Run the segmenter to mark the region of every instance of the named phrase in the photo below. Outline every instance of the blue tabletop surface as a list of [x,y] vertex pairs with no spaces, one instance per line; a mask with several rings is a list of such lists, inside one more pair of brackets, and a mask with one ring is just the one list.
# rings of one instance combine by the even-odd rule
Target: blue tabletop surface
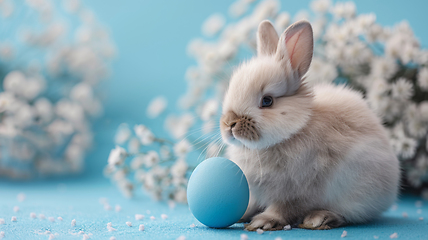
[[[378,220],[362,225],[348,226],[330,230],[312,230],[294,229],[287,231],[266,232],[260,235],[255,232],[243,231],[243,224],[237,224],[225,229],[211,229],[202,225],[191,214],[187,206],[179,204],[172,208],[165,202],[157,202],[142,194],[130,200],[123,198],[114,187],[106,182],[95,179],[79,180],[68,180],[53,182],[19,183],[0,183],[0,218],[5,219],[5,224],[0,226],[0,230],[5,232],[5,239],[48,239],[51,233],[58,239],[83,239],[83,233],[79,234],[81,230],[92,239],[110,239],[113,235],[117,239],[176,239],[182,235],[187,239],[240,239],[240,234],[246,234],[249,239],[274,239],[278,237],[285,239],[340,239],[343,231],[347,231],[346,239],[375,239],[375,235],[381,239],[389,239],[392,234],[397,233],[399,239],[427,239],[428,233],[428,201],[422,201],[417,197],[407,195],[401,198],[394,207],[387,212]],[[21,203],[17,198],[19,193],[24,193],[26,197]],[[146,215],[143,220],[135,220],[135,214]],[[107,225],[110,221],[115,231],[108,231]],[[111,206],[112,210],[106,210],[105,201]],[[121,211],[115,212],[115,205],[120,205]],[[139,231],[139,224],[145,225],[144,231]],[[76,219],[76,227],[71,226],[72,219]],[[36,214],[35,220],[29,216],[32,212]],[[17,222],[11,222],[12,216],[16,216]],[[161,214],[166,214],[168,219],[162,219]],[[44,214],[46,219],[40,219],[40,214]],[[128,221],[132,223],[132,227],[125,225]],[[19,212],[14,211],[15,206],[19,207]],[[49,221],[49,217],[53,217],[55,222]],[[63,218],[61,222],[57,217]],[[50,234],[45,233],[50,230]],[[155,219],[151,220],[152,215]]]

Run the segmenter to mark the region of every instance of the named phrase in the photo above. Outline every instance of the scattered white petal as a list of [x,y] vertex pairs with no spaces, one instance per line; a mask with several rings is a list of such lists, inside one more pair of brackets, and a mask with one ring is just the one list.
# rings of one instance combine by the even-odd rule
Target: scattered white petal
[[380,237],[375,235],[374,236],[373,235],[374,239],[378,239]]
[[257,229],[256,232],[259,234],[263,234],[265,232],[261,229]]
[[32,212],[31,214],[30,212],[30,217],[34,219],[38,217],[37,216],[36,213]]
[[145,216],[141,214],[135,214],[135,220],[143,220]]
[[347,236],[347,231],[343,231],[342,235],[341,233],[341,238],[343,238]]
[[55,221],[54,217],[50,217],[47,219],[51,222],[55,222]]
[[105,204],[104,207],[104,209],[108,211],[112,210],[112,208],[109,204]]
[[17,199],[19,202],[23,202],[25,200],[26,196],[24,193],[20,193],[17,195]]
[[403,212],[402,215],[404,218],[407,218],[408,216],[407,212]]
[[1,225],[5,224],[5,220],[2,218],[0,218],[0,225]]
[[281,237],[277,237],[273,240],[282,240],[282,238]]
[[155,220],[156,218],[153,216],[150,217],[151,220]]
[[248,240],[248,235],[246,234],[241,234],[240,236],[240,240]]
[[42,219],[46,219],[45,215],[43,214],[39,214],[39,218]]
[[139,231],[144,231],[144,229],[145,229],[143,224],[140,224],[139,227]]
[[393,211],[397,210],[398,206],[399,205],[393,204],[391,207],[392,212]]
[[44,234],[47,235],[51,234],[51,232],[47,230],[47,232],[46,230]]
[[78,234],[82,235],[83,233],[84,235],[84,231],[79,231]]
[[170,200],[169,202],[168,200],[168,205],[170,209],[174,209],[176,207],[176,203],[172,200]]
[[76,221],[74,218],[71,222],[71,226],[73,227],[76,226]]
[[4,238],[5,236],[5,232],[4,231],[0,231],[0,238]]
[[109,238],[111,239],[109,240],[115,240],[117,239],[113,236]]
[[291,225],[286,225],[286,227],[285,225],[283,229],[286,230],[291,230]]
[[118,212],[120,212],[122,208],[121,207],[120,205],[116,205],[115,207],[115,211]]
[[13,210],[14,212],[18,212],[20,210],[18,206],[14,206]]
[[12,222],[16,222],[17,221],[17,217],[16,216],[12,216],[11,219]]
[[165,214],[161,214],[161,218],[165,220],[166,219],[169,217]]
[[180,236],[175,240],[186,240],[186,238],[183,234],[182,236]]
[[398,234],[396,233],[394,233],[390,235],[390,238],[393,239],[398,238]]
[[190,227],[193,228],[197,226],[195,224],[191,224]]
[[85,234],[84,234],[82,238],[84,240],[86,240],[90,238],[89,235]]
[[423,221],[425,219],[423,217],[419,217],[419,221]]
[[126,226],[127,225],[130,227],[132,227],[132,223],[130,222],[126,222]]
[[58,217],[56,218],[60,221],[63,221],[63,218],[62,217]]
[[55,238],[56,237],[52,234],[49,235],[49,240],[51,240]]
[[108,223],[107,224],[107,228],[109,232],[116,231],[116,229],[112,227],[112,223],[110,222]]

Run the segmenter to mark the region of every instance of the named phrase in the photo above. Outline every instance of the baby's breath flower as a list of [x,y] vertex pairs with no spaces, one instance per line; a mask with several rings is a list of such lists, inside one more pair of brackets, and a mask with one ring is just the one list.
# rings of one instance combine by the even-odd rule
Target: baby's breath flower
[[121,124],[118,129],[115,136],[115,143],[121,145],[119,144],[124,144],[130,137],[131,136],[131,132],[127,124]]
[[140,154],[138,155],[132,159],[131,163],[130,165],[133,170],[137,170],[141,168],[144,164],[145,163],[145,159],[144,155]]
[[147,110],[147,115],[151,118],[155,118],[161,114],[165,109],[167,105],[167,100],[165,97],[161,96],[154,98],[149,104]]
[[275,20],[275,28],[279,31],[284,31],[290,24],[290,18],[291,18],[289,14],[285,12],[279,13]]
[[143,145],[149,145],[154,142],[155,137],[154,135],[146,126],[142,125],[136,125],[134,128],[135,133],[140,140]]
[[203,121],[207,121],[211,118],[216,115],[218,108],[219,103],[218,102],[217,100],[211,99],[206,102],[204,106],[201,114],[201,118]]
[[188,113],[179,117],[172,115],[168,116],[165,122],[165,126],[167,130],[171,133],[174,138],[178,139],[182,137],[187,133],[190,128],[194,123],[195,120],[193,115],[189,113]]
[[173,177],[184,177],[188,169],[188,165],[185,160],[180,158],[181,159],[178,159],[172,167],[171,169],[171,173]]
[[417,80],[420,87],[426,91],[428,91],[428,68],[424,67],[420,69],[417,76]]
[[140,143],[139,139],[134,137],[133,137],[129,140],[128,145],[128,149],[129,153],[134,154],[135,154],[139,153],[141,144]]
[[108,158],[108,163],[115,166],[117,165],[121,165],[125,159],[127,155],[127,153],[125,149],[119,146],[116,146],[116,148],[111,150],[110,154]]
[[185,139],[181,141],[174,146],[174,153],[178,156],[184,156],[192,150],[192,145]]
[[241,16],[247,11],[249,6],[248,7],[248,2],[240,0],[236,0],[229,8],[229,12],[230,16],[234,17],[236,18]]
[[145,166],[150,167],[152,167],[158,163],[160,159],[158,153],[155,151],[150,151],[143,157]]
[[354,2],[349,1],[347,2],[338,2],[333,6],[332,11],[333,13],[336,18],[343,18],[348,19],[354,17],[356,13],[356,7]]
[[393,84],[392,85],[392,97],[401,100],[408,100],[413,94],[413,84],[404,78],[400,78]]
[[219,14],[213,14],[204,22],[202,28],[202,32],[207,36],[212,36],[218,33],[224,25],[225,23],[225,19],[223,15]]
[[331,1],[329,0],[313,0],[310,5],[311,9],[315,12],[324,13],[328,11],[330,7],[331,3]]

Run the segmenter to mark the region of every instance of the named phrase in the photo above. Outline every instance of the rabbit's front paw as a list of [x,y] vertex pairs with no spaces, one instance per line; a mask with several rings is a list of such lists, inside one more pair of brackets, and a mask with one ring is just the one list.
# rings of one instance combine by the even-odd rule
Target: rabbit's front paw
[[345,219],[341,216],[337,214],[330,211],[324,210],[316,210],[307,215],[304,220],[302,224],[299,225],[299,228],[302,228],[316,230],[325,230],[338,227],[345,224]]
[[263,212],[255,216],[249,224],[245,224],[245,229],[249,231],[256,231],[257,229],[261,229],[267,231],[269,231],[282,230],[285,225],[288,225],[283,221],[281,216],[270,213]]

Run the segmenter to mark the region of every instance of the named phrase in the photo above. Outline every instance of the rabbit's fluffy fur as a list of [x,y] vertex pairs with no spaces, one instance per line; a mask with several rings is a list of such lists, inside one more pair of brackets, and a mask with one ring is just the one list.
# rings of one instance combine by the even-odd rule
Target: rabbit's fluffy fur
[[[250,203],[242,221],[251,223],[246,225],[246,230],[278,230],[289,224],[311,229],[328,229],[351,223],[358,223],[368,221],[378,216],[394,202],[398,193],[400,173],[399,163],[391,148],[385,131],[380,121],[368,107],[361,94],[343,86],[321,85],[311,88],[304,84],[304,75],[309,67],[312,58],[313,46],[312,28],[308,22],[301,21],[290,26],[279,38],[270,22],[265,21],[260,24],[258,32],[258,56],[241,65],[233,74],[223,104],[223,113],[220,123],[221,133],[224,141],[229,144],[227,153],[229,158],[241,167],[247,178],[250,186]],[[262,108],[261,99],[266,96],[272,96],[274,105]]]

